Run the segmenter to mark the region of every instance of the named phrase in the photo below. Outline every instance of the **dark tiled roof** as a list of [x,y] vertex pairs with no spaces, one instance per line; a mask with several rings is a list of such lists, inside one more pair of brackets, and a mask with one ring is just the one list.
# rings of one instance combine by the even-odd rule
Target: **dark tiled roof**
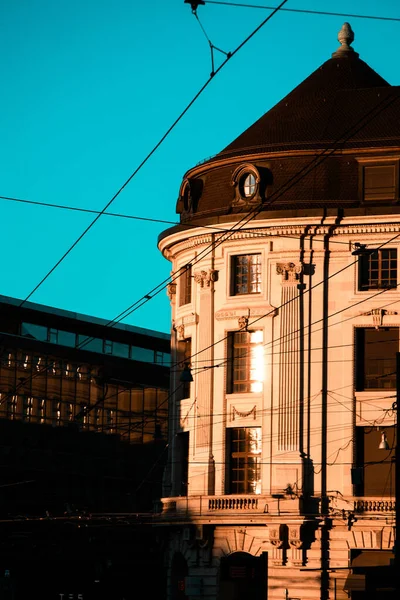
[[[354,53],[349,53],[342,57],[331,58],[307,78],[274,107],[265,114],[213,159],[252,153],[261,153],[266,151],[314,148],[336,140],[365,114],[378,105],[382,95],[394,91],[389,84]],[[372,132],[368,126],[364,128],[362,139],[367,139],[382,129],[372,126]],[[387,114],[383,111],[383,121],[386,126],[383,132],[388,134],[392,128],[388,126]],[[400,133],[399,121],[396,132]],[[357,135],[354,141],[361,141]]]
[[[400,87],[392,86],[358,57],[357,53],[348,50],[332,57],[217,155],[186,174],[192,181],[192,187],[202,191],[198,196],[193,195],[192,211],[185,213],[180,199],[176,211],[182,213],[181,222],[211,220],[216,223],[228,216],[238,212],[238,218],[252,208],[247,205],[241,207],[235,204],[234,173],[241,161],[249,161],[259,170],[269,170],[270,179],[262,199],[264,215],[285,211],[312,211],[322,208],[342,208],[348,210],[365,210],[360,201],[360,156],[366,152],[370,156],[376,153],[390,157],[392,148],[396,157],[400,143]],[[199,186],[195,188],[194,181],[199,179]]]

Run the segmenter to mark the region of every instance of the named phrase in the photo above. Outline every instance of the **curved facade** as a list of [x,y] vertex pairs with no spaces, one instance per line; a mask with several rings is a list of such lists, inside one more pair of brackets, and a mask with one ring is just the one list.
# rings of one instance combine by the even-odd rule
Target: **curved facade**
[[362,598],[374,588],[377,571],[383,568],[390,596],[395,520],[395,437],[396,359],[399,348],[400,306],[398,259],[400,236],[399,183],[400,138],[399,93],[361,60],[351,47],[353,33],[346,23],[339,34],[340,48],[322,66],[217,156],[185,173],[177,202],[182,224],[162,233],[158,248],[171,263],[171,282],[168,289],[172,307],[173,347],[172,391],[170,410],[170,452],[159,519],[167,537],[169,576],[168,599],[196,597],[224,600],[292,598]]

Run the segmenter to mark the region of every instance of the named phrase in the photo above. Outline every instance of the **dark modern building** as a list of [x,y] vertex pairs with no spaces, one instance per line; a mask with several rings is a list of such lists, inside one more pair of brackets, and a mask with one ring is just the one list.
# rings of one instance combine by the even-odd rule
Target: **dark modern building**
[[[6,297],[0,297],[0,598],[60,598],[63,593],[65,599],[130,598],[140,582],[151,578],[150,572],[159,559],[159,551],[151,527],[152,502],[160,496],[163,466],[166,458],[168,419],[170,336],[163,333],[113,322]],[[160,582],[153,579],[149,584],[152,590]]]

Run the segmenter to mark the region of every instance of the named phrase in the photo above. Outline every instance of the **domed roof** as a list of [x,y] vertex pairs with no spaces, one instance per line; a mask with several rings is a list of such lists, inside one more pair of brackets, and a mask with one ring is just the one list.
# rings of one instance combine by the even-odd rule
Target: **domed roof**
[[[276,105],[240,135],[214,158],[222,158],[239,155],[268,152],[281,149],[296,149],[320,146],[336,140],[339,134],[354,125],[356,116],[351,109],[353,104],[365,112],[372,107],[377,96],[374,88],[391,88],[390,84],[363,61],[350,45],[354,37],[349,24],[345,23],[338,36],[342,46],[323,64]],[[372,122],[366,132],[363,128],[363,139],[371,138],[372,128],[374,138],[377,130],[382,133],[381,127],[376,128]]]
[[[358,211],[365,211],[360,185],[363,174],[360,157],[382,157],[396,162],[398,171],[400,139],[400,87],[393,87],[360,58],[350,45],[354,38],[350,25],[345,22],[338,36],[341,45],[331,57],[276,105],[214,157],[188,171],[184,177],[177,205],[182,224],[193,221],[212,223],[232,220],[233,215],[262,206],[256,213],[264,218],[283,210],[298,214],[311,214],[314,210],[347,208]],[[251,172],[257,181],[257,192],[250,200],[243,191],[244,176]],[[398,197],[387,200],[395,212],[400,211]],[[378,211],[386,204],[380,200]],[[373,204],[369,203],[368,212]]]

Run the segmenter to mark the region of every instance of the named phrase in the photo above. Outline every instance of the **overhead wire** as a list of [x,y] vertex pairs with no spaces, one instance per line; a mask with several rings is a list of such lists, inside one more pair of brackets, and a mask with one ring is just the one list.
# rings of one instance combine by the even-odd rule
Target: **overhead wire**
[[209,85],[216,74],[220,72],[231,58],[239,52],[244,45],[248,43],[261,28],[285,5],[288,0],[282,0],[280,3],[229,55],[210,76],[163,135],[157,143],[140,163],[128,178],[120,187],[93,220],[78,237],[53,266],[42,278],[20,304],[21,307],[41,286],[57,268],[90,230],[104,213],[127,186],[158,149],[195,102]]
[[[90,224],[89,228],[88,227],[79,239],[78,237],[78,239],[75,244],[79,242],[80,239],[82,239],[83,235],[85,235],[85,234],[89,229],[96,221],[99,216],[100,217],[102,214],[106,214],[105,213],[104,211],[107,209],[103,209],[105,210],[98,213],[98,217],[97,216],[96,218],[93,222],[91,226]],[[34,293],[39,286],[46,279],[43,279],[41,283],[36,287],[30,295],[32,295],[32,293]],[[113,200],[114,200],[116,196],[114,196],[114,197],[107,206],[108,207]],[[125,185],[127,185],[132,177],[134,175],[132,175],[130,179],[127,181]],[[122,192],[123,187],[125,187],[124,185],[119,191],[118,193],[120,193],[121,190]],[[49,272],[49,274],[56,268],[55,266],[51,272]],[[30,297],[31,296],[28,296],[25,301]],[[72,248],[75,246],[72,246],[71,249],[72,251]],[[65,254],[64,258],[66,256]],[[284,4],[283,2],[282,4]],[[142,164],[144,164],[143,162]],[[46,277],[47,279],[47,276]]]
[[[179,272],[175,272],[139,299],[132,304],[126,309],[118,314],[115,318],[108,322],[107,326],[112,326],[125,319],[142,306],[152,299],[166,287],[170,283],[176,279],[182,274]],[[378,115],[371,115],[386,99],[382,99],[378,104],[365,115],[351,128],[337,140],[334,145],[339,143],[343,139],[342,143],[344,143],[364,127],[368,123],[362,123],[362,120],[368,117],[374,118]],[[287,184],[290,188],[282,190],[286,186],[284,185],[276,192],[281,192],[280,196],[293,186],[293,179],[297,176],[304,176],[309,172],[301,173],[309,167],[314,168],[319,165],[312,166],[313,160],[312,163],[302,169],[288,180]],[[232,57],[267,21],[285,3],[281,3],[277,9],[262,22],[236,49],[231,55]],[[231,231],[231,236],[245,225],[248,221],[253,219],[261,210],[266,207],[266,204],[260,203],[260,206],[256,212],[252,211],[249,214],[250,216],[246,222],[239,227],[235,224]],[[189,265],[196,264],[203,256],[205,251],[202,251],[195,261]],[[395,97],[388,106],[383,106],[378,113],[379,114],[383,110],[388,108],[397,99]],[[223,239],[211,245],[209,251],[227,239]],[[327,156],[329,156],[338,149],[334,148],[329,151]],[[228,59],[225,60],[216,71],[217,72],[221,69]],[[95,220],[104,212],[109,205],[98,214]],[[325,151],[316,156],[317,159],[324,155]],[[361,123],[359,130],[351,131]],[[22,305],[28,298],[29,296],[22,301]],[[350,134],[346,137],[348,131]],[[269,204],[271,203],[271,197]],[[238,222],[240,223],[243,219]]]
[[[338,17],[366,19],[372,20],[400,22],[400,18],[394,17],[389,17],[378,15],[363,15],[352,13],[332,12],[317,10],[289,8],[282,8],[281,12],[287,12],[311,15],[332,16]],[[222,5],[234,7],[270,10],[274,7],[270,6],[239,3],[214,0],[204,0],[205,4],[216,5]]]
[[[93,214],[101,214],[101,211],[65,205],[61,205],[57,204],[5,196],[0,196],[0,200],[10,201],[32,205],[79,212]],[[111,213],[106,211],[102,215],[111,217],[135,220],[153,223],[157,223],[177,226],[183,223],[164,219],[159,219],[152,217],[146,217],[121,213]],[[216,225],[202,225],[195,223],[185,222],[185,227],[197,229],[202,229],[209,230],[215,233],[224,232],[230,232],[230,229],[225,229]],[[271,237],[279,237],[291,239],[301,239],[300,235],[296,236],[288,234],[281,234],[274,232],[273,234],[256,232],[252,229],[248,229],[258,238]],[[349,246],[347,242],[343,242],[336,240],[332,240],[332,243]],[[323,243],[323,240],[315,239],[315,241]],[[248,231],[244,229],[243,231]]]
[[[340,144],[344,144],[367,125],[371,120],[375,118],[390,106],[400,99],[389,95],[382,99],[369,111],[332,144],[333,146],[320,152],[306,165],[292,176],[277,190],[269,197],[267,202],[261,202],[237,222],[235,222],[231,229],[224,233],[215,241],[205,248],[193,259],[187,263],[186,267],[194,266],[217,247],[228,240],[239,231],[242,231],[244,226],[255,218],[258,214],[266,209],[274,202],[292,188],[315,168],[340,149]],[[173,282],[179,278],[182,274],[180,269],[172,274],[128,307],[107,324],[111,326],[125,319],[136,311],[166,288],[168,284]],[[373,113],[379,109],[376,114]]]
[[[388,291],[389,290],[394,288],[384,288],[373,294],[334,312],[329,315],[323,316],[307,326],[307,330],[313,325],[326,321],[326,320],[367,301]],[[237,329],[234,331],[245,331],[261,320],[287,305],[299,300],[299,295],[289,299],[277,307],[275,307],[262,315],[256,317],[244,326]],[[358,258],[344,267],[322,279],[303,292],[303,294],[309,293],[312,290],[351,267],[358,262]],[[190,358],[192,358],[213,347],[225,341],[229,338],[229,332],[227,335],[216,341],[204,348],[192,354]],[[297,330],[289,332],[272,341],[268,342],[264,345],[274,344],[292,335],[301,331],[300,326]],[[400,233],[380,245],[377,249],[379,249],[391,242],[400,237]],[[182,360],[172,365],[173,368],[182,363]],[[399,287],[399,283],[396,287]]]

